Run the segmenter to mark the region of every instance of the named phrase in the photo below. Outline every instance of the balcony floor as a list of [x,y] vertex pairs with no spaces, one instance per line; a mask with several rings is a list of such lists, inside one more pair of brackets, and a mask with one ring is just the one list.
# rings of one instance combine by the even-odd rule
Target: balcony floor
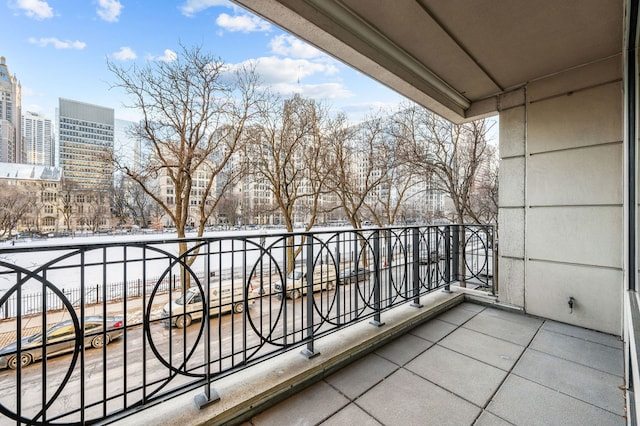
[[534,425],[626,425],[624,391],[623,344],[617,337],[559,323],[468,302],[463,303],[420,325],[386,345],[252,418],[245,425],[381,425]]

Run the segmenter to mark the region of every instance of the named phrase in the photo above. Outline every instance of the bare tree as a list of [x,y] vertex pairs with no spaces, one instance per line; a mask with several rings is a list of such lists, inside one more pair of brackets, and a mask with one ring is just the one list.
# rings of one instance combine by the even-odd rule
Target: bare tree
[[487,164],[488,148],[487,135],[493,124],[485,119],[462,124],[455,124],[444,119],[419,106],[413,105],[403,105],[394,116],[393,131],[397,137],[404,140],[402,147],[407,163],[426,178],[432,178],[433,182],[451,198],[454,209],[452,218],[454,222],[461,223],[470,220],[476,223],[480,223],[478,212],[474,210],[472,200],[475,188],[478,182],[478,171]]
[[93,233],[97,232],[108,224],[108,219],[110,214],[108,193],[103,191],[92,191],[86,193],[85,197],[86,201],[84,212],[87,225]]
[[[332,190],[336,195],[345,214],[347,219],[355,229],[361,228],[366,210],[371,213],[376,211],[375,205],[377,199],[385,198],[388,190],[383,184],[387,179],[390,162],[388,158],[390,152],[386,149],[385,138],[384,119],[379,115],[370,118],[359,125],[334,134],[331,143],[331,150],[336,162],[335,171],[331,177],[330,185]],[[377,225],[381,225],[382,219],[378,216]]]
[[487,152],[489,153],[487,162],[485,167],[481,167],[478,172],[478,176],[472,196],[472,210],[476,212],[477,216],[481,223],[493,224],[497,224],[498,208],[498,180],[499,170],[497,164],[497,159],[495,154],[496,148],[493,146],[487,146]]
[[[233,71],[221,61],[197,47],[189,49],[183,47],[173,62],[157,61],[140,68],[134,67],[124,69],[109,61],[108,66],[117,79],[114,87],[123,89],[131,98],[129,107],[137,109],[142,115],[141,123],[132,130],[149,152],[144,165],[133,167],[115,158],[116,167],[140,186],[165,212],[175,225],[179,238],[185,237],[185,230],[191,218],[190,205],[198,205],[198,236],[202,235],[207,221],[215,209],[220,197],[237,176],[237,171],[228,168],[227,164],[238,148],[245,125],[249,120],[258,96],[256,75],[253,68],[239,68]],[[164,179],[171,184],[172,196],[166,199],[154,189],[157,179]],[[180,254],[187,252],[187,242],[179,242]],[[181,281],[183,292],[187,287],[187,276],[183,272]],[[199,176],[203,187],[193,186]],[[191,258],[186,261],[191,264],[195,259]]]
[[[396,160],[385,131],[385,120],[381,112],[369,118],[357,126],[343,129],[333,134],[331,146],[331,150],[336,162],[335,171],[331,176],[330,185],[339,202],[340,206],[346,217],[354,229],[359,229],[363,227],[363,220],[369,216],[380,226],[387,221],[393,221],[392,214],[390,210],[392,193],[391,182],[389,174],[396,164]],[[365,268],[369,262],[368,255],[358,256],[358,260]],[[365,246],[366,242],[363,235],[358,233],[358,241],[361,248]],[[378,204],[384,200],[384,207]]]
[[[327,146],[329,136],[335,127],[340,127],[344,121],[344,117],[330,117],[328,108],[320,103],[295,95],[282,102],[275,97],[262,108],[260,124],[253,127],[247,134],[248,141],[246,158],[255,178],[264,181],[273,197],[273,202],[282,216],[287,231],[292,232],[297,218],[304,221],[306,231],[311,228],[322,208],[321,201],[322,195],[330,193],[327,182],[332,172],[333,161]],[[295,251],[289,250],[287,270],[292,270],[293,262],[299,251],[299,247]]]
[[40,231],[40,227],[42,220],[42,216],[45,209],[45,200],[48,201],[50,196],[55,202],[55,193],[48,191],[43,182],[32,182],[34,183],[29,183],[22,189],[22,193],[26,194],[32,202],[27,212],[25,213],[20,221],[22,228],[30,232],[35,232]]
[[[116,182],[114,189],[114,200],[113,202],[115,214],[118,217],[120,224],[133,223],[142,227],[145,227],[152,222],[152,210],[156,202],[143,190],[142,186],[127,176],[122,176]],[[154,191],[159,193],[157,182],[145,183],[150,190],[155,185]]]
[[222,198],[219,203],[218,210],[219,218],[218,222],[220,223],[221,219],[227,225],[236,225],[239,215],[239,209],[242,201],[241,194],[231,192],[227,192]]
[[369,212],[373,222],[379,226],[392,225],[397,223],[405,212],[408,202],[419,194],[418,189],[423,183],[422,177],[402,155],[401,145],[404,141],[388,129],[393,122],[386,117],[381,121],[384,131],[374,145],[376,162],[370,164],[380,172],[380,179],[369,195],[365,197],[365,207]]
[[11,238],[13,230],[16,230],[19,223],[29,212],[31,205],[35,202],[35,198],[30,193],[19,186],[13,185],[9,185],[0,181],[0,237],[5,238]]
[[148,206],[148,216],[144,216],[150,218],[152,224],[159,229],[163,228],[165,225],[163,219],[165,216],[165,210],[158,204],[154,202],[150,202]]
[[119,176],[115,178],[112,194],[112,211],[114,216],[117,221],[115,225],[122,226],[130,220],[130,212],[127,197],[127,190],[124,176]]
[[66,232],[72,230],[72,219],[77,211],[76,196],[77,189],[74,184],[68,181],[63,181],[60,189],[58,193],[57,209],[62,216]]
[[[487,135],[492,125],[485,119],[462,124],[452,123],[421,107],[412,105],[402,107],[394,116],[394,131],[399,138],[405,139],[404,152],[408,162],[426,177],[431,179],[450,197],[454,209],[452,219],[455,223],[462,224],[469,220],[481,224],[481,219],[473,199],[479,180],[479,171],[487,165],[488,151]],[[465,239],[464,228],[459,234],[458,247],[464,247]],[[459,265],[465,265],[465,250],[459,250]],[[464,273],[457,272],[461,287],[466,287]]]
[[134,220],[140,227],[146,227],[151,220],[153,208],[158,205],[142,188],[140,185],[133,184],[127,187],[128,202],[128,206]]

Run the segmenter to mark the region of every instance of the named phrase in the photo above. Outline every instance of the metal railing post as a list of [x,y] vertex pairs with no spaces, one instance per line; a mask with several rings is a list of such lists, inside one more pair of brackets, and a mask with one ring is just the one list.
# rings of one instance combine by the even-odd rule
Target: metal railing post
[[492,242],[491,246],[493,263],[492,280],[492,295],[496,295],[499,288],[499,279],[498,256],[498,247],[497,228],[491,227]]
[[[307,252],[306,267],[306,279],[305,286],[307,287],[306,296],[306,305],[307,309],[306,316],[306,325],[307,331],[306,336],[307,340],[307,344],[305,349],[301,351],[301,354],[307,358],[311,358],[320,354],[314,350],[314,295],[313,290],[315,273],[314,268],[313,243],[312,234],[307,234],[306,237]],[[321,275],[321,280],[324,279]],[[320,284],[322,287],[323,283]]]
[[445,284],[444,291],[446,292],[450,292],[451,272],[451,226],[445,226],[444,240],[445,244],[445,263],[444,280]]
[[205,267],[204,266],[205,274],[205,296],[204,311],[203,315],[205,344],[204,351],[204,369],[205,381],[203,389],[203,393],[199,394],[194,397],[196,406],[201,409],[211,404],[219,401],[220,397],[215,388],[212,388],[211,361],[210,347],[211,343],[210,322],[209,318],[211,302],[211,286],[210,243],[206,244]]
[[342,262],[340,248],[340,237],[341,233],[339,231],[336,235],[336,245],[335,251],[336,265],[337,265],[335,282],[336,284],[335,288],[336,294],[336,322],[339,327],[341,324],[341,291],[342,283],[340,279],[340,275],[342,270],[341,263]]
[[[22,314],[22,272],[18,272],[16,275],[17,290],[16,288],[17,295],[16,318],[16,352],[15,357],[17,358],[16,371],[16,389],[17,389],[15,402],[16,412],[17,416],[22,416],[22,383],[22,363],[21,359],[22,355]],[[43,341],[42,346],[44,361],[45,359],[44,365],[46,365],[46,358],[47,354],[46,341]],[[44,415],[46,420],[46,412],[45,410]],[[47,324],[43,324],[43,330],[45,325]]]
[[[283,267],[281,271],[282,294],[281,296],[283,301],[286,301],[287,297],[287,276],[290,271],[288,269],[288,251],[289,239],[288,237],[284,239],[282,258],[283,260]],[[287,347],[288,343],[288,337],[289,333],[288,324],[288,314],[289,310],[285,304],[283,311],[283,339],[284,347]]]
[[455,277],[458,282],[460,287],[466,287],[467,275],[466,270],[467,264],[466,253],[467,247],[466,228],[464,224],[460,224],[456,226],[457,234],[456,238],[454,240],[454,252],[456,252],[456,256],[457,264],[454,269]]
[[393,270],[392,266],[393,260],[392,244],[391,240],[392,236],[391,234],[391,230],[387,229],[388,230],[384,230],[385,246],[385,252],[383,256],[383,267],[386,268],[387,286],[387,294],[392,294],[393,290]]
[[[350,236],[351,247],[350,260],[349,260],[354,267],[359,267],[361,262],[362,254],[358,249],[358,244],[360,239],[364,240],[364,236],[357,231],[350,231],[351,238]],[[359,311],[359,294],[358,290],[360,285],[358,278],[357,280],[356,278],[355,283],[356,290],[355,297],[353,297],[353,302],[354,310],[357,314]],[[363,260],[363,266],[369,268],[368,258],[365,255]]]
[[374,313],[373,320],[369,323],[379,327],[385,324],[381,322],[381,269],[380,246],[380,234],[379,229],[374,231],[373,238],[373,250],[375,272],[374,275],[374,307],[373,305]]
[[[413,274],[412,272],[413,303],[410,305],[413,307],[421,308],[419,293],[420,293],[420,248],[419,246],[420,242],[419,228],[412,228],[412,244]],[[429,276],[429,273],[426,274]]]
[[458,225],[454,225],[452,229],[452,275],[450,278],[455,281],[460,280],[460,273],[459,269],[460,265],[459,259],[460,261],[460,246],[459,244],[460,230]]

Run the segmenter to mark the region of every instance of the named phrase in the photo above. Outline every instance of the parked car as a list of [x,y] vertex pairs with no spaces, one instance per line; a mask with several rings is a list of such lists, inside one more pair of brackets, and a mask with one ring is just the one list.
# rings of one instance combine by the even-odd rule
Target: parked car
[[433,250],[430,252],[425,251],[420,253],[419,261],[420,265],[429,265],[436,264],[447,259],[443,249],[442,251]]
[[350,268],[343,270],[340,274],[340,278],[341,282],[345,284],[349,284],[357,281],[360,282],[364,282],[368,277],[371,271],[369,269],[362,267],[357,268]]
[[[287,298],[296,299],[307,293],[307,273],[305,268],[294,270],[287,275],[285,280],[286,285],[283,290],[283,284],[279,281],[275,283],[273,287],[275,291],[276,297],[281,297],[284,293]],[[335,268],[324,265],[313,270],[313,285],[312,291],[315,292],[325,290],[329,291],[335,289],[335,279],[336,277]]]
[[[203,304],[201,292],[197,287],[191,287],[185,292],[184,297],[180,296],[170,303],[167,303],[163,308],[163,316],[165,325],[180,328],[188,327],[194,319],[200,319],[203,315]],[[245,306],[244,295],[242,286],[236,286],[233,290],[231,284],[224,284],[220,287],[213,285],[210,292],[210,315],[231,312],[240,313],[244,311]],[[253,299],[246,300],[246,305],[249,306],[254,303]]]
[[[24,367],[43,358],[43,349],[46,345],[46,358],[74,351],[76,343],[75,328],[72,320],[66,320],[50,327],[43,333],[38,333],[21,339],[20,363]],[[91,316],[84,319],[84,342],[86,348],[92,347],[99,348],[120,337],[124,332],[122,320],[117,317],[109,317]],[[16,369],[18,364],[17,340],[0,349],[0,368]],[[106,332],[103,331],[106,324]]]

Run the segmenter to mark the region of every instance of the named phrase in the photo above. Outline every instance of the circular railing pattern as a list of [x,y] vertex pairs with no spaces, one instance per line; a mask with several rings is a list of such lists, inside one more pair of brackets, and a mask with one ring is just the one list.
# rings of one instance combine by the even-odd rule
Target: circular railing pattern
[[427,292],[439,287],[447,284],[446,265],[447,267],[446,244],[448,229],[444,228],[427,228],[420,231],[419,238],[419,263],[421,271],[419,275],[422,291]]
[[[420,296],[449,283],[448,246],[451,236],[450,227],[408,228],[271,236],[267,245],[264,237],[225,238],[224,242],[232,247],[239,245],[243,249],[227,253],[211,248],[221,239],[200,239],[191,241],[187,252],[177,255],[174,251],[176,241],[157,243],[120,243],[123,253],[120,261],[106,261],[108,244],[74,248],[32,270],[0,259],[0,266],[17,277],[14,285],[0,297],[1,307],[26,283],[35,281],[58,298],[74,324],[75,338],[69,365],[53,391],[47,389],[46,400],[39,409],[12,408],[0,395],[0,413],[13,421],[31,425],[50,424],[70,424],[62,419],[78,412],[84,423],[96,421],[113,414],[105,411],[95,414],[84,413],[84,407],[72,407],[69,413],[48,414],[69,383],[79,364],[84,363],[82,319],[73,303],[47,272],[67,267],[78,268],[84,275],[85,256],[94,251],[102,251],[103,260],[91,263],[105,269],[120,262],[125,270],[130,262],[162,261],[164,265],[149,290],[143,293],[142,342],[152,360],[166,370],[166,374],[147,383],[145,378],[135,392],[126,388],[107,397],[127,399],[124,409],[141,405],[175,391],[172,383],[200,383],[283,350],[302,345],[309,340],[333,331],[344,324],[370,317],[379,311],[415,298],[416,287]],[[232,299],[230,309],[246,323],[245,346],[224,355],[234,360],[241,353],[242,359],[239,364],[230,361],[212,374],[202,367],[205,362],[222,364],[222,353],[217,355],[220,359],[203,359],[202,347],[209,327],[207,321],[201,321],[196,333],[176,332],[178,337],[182,334],[180,351],[172,351],[171,338],[167,347],[166,334],[152,332],[156,324],[168,321],[169,335],[173,335],[172,318],[154,316],[154,308],[164,295],[161,288],[175,270],[179,270],[203,302],[198,312],[199,317],[208,318],[214,312],[209,303],[214,286],[222,286],[222,276],[215,285],[207,277],[198,272],[197,259],[216,256],[223,265],[223,254],[230,256],[231,266],[240,251],[242,255],[241,301]],[[324,271],[328,274],[320,282],[321,291],[316,294],[309,288],[305,298],[289,300],[284,284],[279,293],[274,292],[274,283],[288,283],[286,260],[298,248],[304,263],[302,269],[311,266],[313,271]],[[487,230],[465,226],[465,253],[468,248],[489,253]],[[488,268],[488,254],[482,262],[474,257],[464,257],[465,271],[472,271],[472,277],[480,277]],[[347,266],[365,271],[362,279],[348,280],[341,276]],[[312,314],[293,319],[294,305],[303,310],[311,306]],[[127,257],[127,250],[137,250],[135,259]],[[417,261],[419,276],[411,278]],[[137,327],[140,323],[126,323],[126,327]],[[185,308],[174,315],[187,315]],[[237,303],[242,303],[240,310],[234,310]]]
[[[47,289],[53,292],[61,301],[69,315],[73,323],[75,334],[72,357],[66,372],[61,382],[47,400],[44,407],[34,414],[32,418],[28,418],[11,410],[4,404],[0,402],[0,413],[17,422],[33,425],[41,425],[48,424],[44,421],[38,420],[43,418],[44,413],[57,399],[64,389],[72,374],[78,361],[82,340],[80,326],[80,322],[71,302],[53,283],[38,275],[45,266],[41,267],[34,271],[30,271],[15,265],[0,260],[0,267],[3,267],[14,270],[20,277],[16,282],[0,299],[0,306],[3,306],[12,295],[18,293],[21,286],[29,280],[33,279],[39,282]],[[18,364],[17,369],[22,369],[22,360],[17,360]],[[74,255],[74,252],[64,257],[66,258]],[[41,331],[44,337],[45,330]],[[14,357],[19,356],[16,353]]]
[[[151,349],[158,361],[171,371],[170,380],[174,377],[179,374],[191,377],[203,377],[203,374],[195,374],[188,371],[186,367],[188,362],[193,356],[202,337],[204,329],[205,321],[201,322],[199,333],[180,364],[176,367],[171,360],[167,361],[165,357],[161,354],[155,342],[151,332],[151,322],[153,302],[157,295],[160,284],[171,271],[177,266],[180,268],[184,276],[189,278],[186,280],[191,283],[190,287],[196,287],[200,294],[201,300],[205,300],[205,293],[197,274],[190,266],[186,259],[202,248],[204,243],[195,245],[180,256],[176,256],[166,250],[162,250],[155,247],[147,247],[147,249],[154,251],[167,257],[170,261],[169,266],[162,272],[149,297],[146,312],[143,318],[144,324],[144,331]],[[160,391],[164,386],[159,386],[150,396]],[[205,304],[203,303],[202,313],[203,317],[206,310]],[[177,315],[188,315],[185,308],[185,312]]]
[[[464,271],[466,280],[475,279],[484,285],[488,285],[488,278],[490,273],[489,264],[489,253],[491,252],[488,244],[490,238],[492,238],[491,228],[487,227],[469,226],[464,226],[464,231],[465,239],[463,247],[464,259]],[[466,254],[470,252],[471,256]],[[482,255],[475,255],[479,253]]]
[[401,229],[399,230],[392,229],[385,230],[382,234],[387,246],[387,255],[382,265],[382,271],[388,271],[386,277],[390,291],[386,299],[386,304],[390,306],[413,299],[413,288],[409,286],[408,271],[397,271],[399,266],[395,264],[398,259],[400,260],[399,264],[406,267],[409,256],[409,242],[411,237],[408,233],[408,229]]

